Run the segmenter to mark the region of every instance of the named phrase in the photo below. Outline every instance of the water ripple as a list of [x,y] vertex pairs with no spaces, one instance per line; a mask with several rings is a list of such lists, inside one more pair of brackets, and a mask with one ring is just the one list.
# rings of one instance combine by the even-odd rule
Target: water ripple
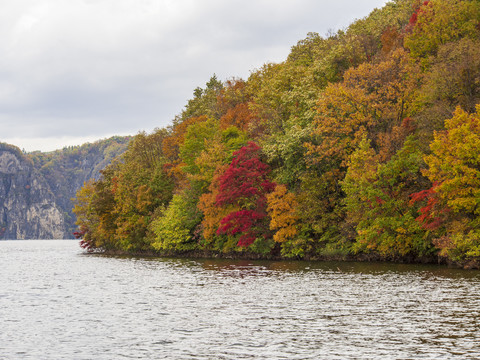
[[263,262],[215,260],[136,259],[81,255],[75,241],[16,241],[0,243],[0,359],[321,359],[369,359],[373,358],[418,359],[452,358],[465,359],[479,359],[480,273],[427,266],[343,263]]

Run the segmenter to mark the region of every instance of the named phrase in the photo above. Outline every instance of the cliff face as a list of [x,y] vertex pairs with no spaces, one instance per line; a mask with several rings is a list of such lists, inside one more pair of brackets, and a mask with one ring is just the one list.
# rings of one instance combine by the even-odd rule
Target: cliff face
[[14,149],[5,148],[0,149],[0,238],[7,239],[54,239],[63,238],[66,232],[64,217],[61,211],[56,204],[55,197],[46,181],[34,168],[33,164]]
[[24,154],[16,147],[6,144],[0,143],[0,239],[66,239],[73,238],[73,233],[76,229],[74,216],[72,212],[73,205],[72,200],[80,187],[91,178],[98,179],[100,175],[100,171],[116,157],[125,151],[129,141],[129,137],[116,137],[89,144],[67,148],[49,153],[36,152],[28,154]]

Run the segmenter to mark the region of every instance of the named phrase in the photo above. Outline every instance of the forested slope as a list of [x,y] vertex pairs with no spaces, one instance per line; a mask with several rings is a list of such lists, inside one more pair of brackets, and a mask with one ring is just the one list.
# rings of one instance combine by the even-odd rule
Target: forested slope
[[170,253],[197,252],[303,258],[356,257],[402,261],[441,258],[475,267],[480,256],[480,85],[480,2],[476,0],[395,0],[345,29],[325,38],[313,32],[293,46],[287,60],[278,64],[267,64],[253,71],[248,79],[231,79],[221,83],[214,75],[204,88],[197,88],[181,113],[168,128],[135,137],[123,157],[106,168],[101,179],[89,182],[77,194],[75,211],[83,247],[93,250]]

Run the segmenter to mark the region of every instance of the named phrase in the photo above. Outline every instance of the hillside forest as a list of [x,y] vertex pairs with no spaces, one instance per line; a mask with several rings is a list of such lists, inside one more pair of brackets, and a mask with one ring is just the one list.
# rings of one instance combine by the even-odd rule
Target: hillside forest
[[77,194],[74,207],[82,247],[90,251],[163,255],[194,254],[305,259],[344,259],[348,258],[397,261],[442,261],[477,267],[480,254],[480,0],[394,0],[344,29],[323,37],[313,32],[292,47],[287,59],[279,64],[268,63],[252,71],[248,79],[233,78],[222,82],[214,75],[204,87],[195,89],[192,97],[171,125],[148,134],[141,132],[132,139],[126,151],[102,171],[102,178],[85,183]]

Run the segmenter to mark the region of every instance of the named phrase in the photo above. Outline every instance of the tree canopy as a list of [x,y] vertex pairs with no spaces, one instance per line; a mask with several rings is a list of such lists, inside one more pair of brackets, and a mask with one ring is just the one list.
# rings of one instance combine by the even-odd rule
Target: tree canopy
[[471,0],[395,0],[350,25],[347,29],[323,37],[313,32],[293,46],[287,60],[276,64],[269,63],[252,72],[248,79],[230,79],[222,82],[214,75],[205,85],[194,90],[193,97],[169,127],[149,134],[139,133],[133,140],[126,153],[104,170],[102,179],[86,184],[77,195],[75,211],[83,246],[90,249],[164,253],[194,252],[302,258],[307,259],[361,257],[407,261],[423,259],[452,261],[464,264],[480,264],[480,80],[480,2]]

